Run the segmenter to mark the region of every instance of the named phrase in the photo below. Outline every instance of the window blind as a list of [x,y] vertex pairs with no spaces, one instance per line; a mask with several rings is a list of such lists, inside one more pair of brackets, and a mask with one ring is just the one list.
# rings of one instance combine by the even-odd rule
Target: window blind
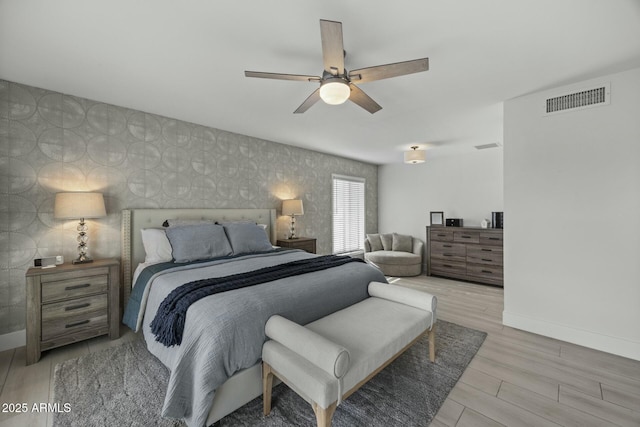
[[333,247],[333,253],[341,253],[358,250],[364,248],[365,224],[365,180],[361,178],[336,175],[333,175]]

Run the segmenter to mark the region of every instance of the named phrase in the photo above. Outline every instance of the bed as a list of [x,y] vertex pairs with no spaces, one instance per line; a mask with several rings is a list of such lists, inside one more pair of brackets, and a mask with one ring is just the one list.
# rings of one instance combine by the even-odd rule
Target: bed
[[[260,363],[260,351],[264,338],[264,323],[273,314],[281,314],[303,324],[310,322],[366,298],[368,282],[386,280],[381,272],[370,265],[358,262],[353,262],[326,270],[272,281],[262,284],[209,296],[193,304],[187,313],[181,345],[167,347],[156,341],[149,325],[163,299],[174,289],[184,283],[211,277],[220,277],[316,257],[301,250],[235,254],[231,257],[198,263],[194,266],[178,265],[150,276],[144,307],[140,307],[139,327],[143,332],[149,351],[170,369],[171,375],[162,415],[185,419],[190,426],[210,425],[262,394]],[[132,278],[137,265],[145,261],[145,251],[142,243],[141,229],[160,228],[165,221],[175,219],[263,224],[271,244],[276,240],[276,212],[272,209],[139,209],[122,211],[123,292],[126,305],[132,288]],[[142,295],[137,284],[135,293]]]

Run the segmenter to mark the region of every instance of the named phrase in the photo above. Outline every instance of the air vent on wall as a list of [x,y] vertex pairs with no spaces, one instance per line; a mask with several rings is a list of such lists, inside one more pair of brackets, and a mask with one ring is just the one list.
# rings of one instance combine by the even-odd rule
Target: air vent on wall
[[610,92],[609,83],[595,86],[595,87],[554,97],[546,99],[545,104],[545,115],[553,114],[567,111],[571,111],[605,105],[609,105]]

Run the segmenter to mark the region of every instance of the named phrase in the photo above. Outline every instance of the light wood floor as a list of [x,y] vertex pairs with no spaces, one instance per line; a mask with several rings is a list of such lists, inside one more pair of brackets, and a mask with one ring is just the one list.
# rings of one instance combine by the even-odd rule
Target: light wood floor
[[[414,278],[394,279],[395,283],[428,291],[439,298],[438,314],[441,319],[488,332],[488,336],[478,353],[439,411],[431,426],[481,427],[486,426],[640,426],[640,362],[631,360],[502,326],[503,292],[501,288],[473,284],[423,276]],[[119,340],[110,341],[105,336],[46,352],[39,363],[25,367],[25,348],[0,352],[0,404],[25,402],[29,404],[52,401],[53,371],[56,364],[62,361],[122,343],[133,338],[133,333],[123,334]],[[52,414],[42,413],[10,414],[0,412],[0,426],[51,426]]]
[[432,423],[433,427],[448,426],[452,427],[511,426],[640,426],[640,362],[507,327],[502,325],[503,289],[499,288],[424,276],[396,279],[395,283],[424,290],[438,297],[438,318],[487,332],[487,338],[459,381],[451,392]]

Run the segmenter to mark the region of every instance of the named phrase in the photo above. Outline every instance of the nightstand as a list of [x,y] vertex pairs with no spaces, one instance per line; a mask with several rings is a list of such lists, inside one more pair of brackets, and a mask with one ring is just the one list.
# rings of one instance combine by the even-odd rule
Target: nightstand
[[26,340],[27,344],[26,363],[30,365],[39,361],[42,351],[98,336],[108,334],[111,339],[119,338],[120,315],[119,310],[120,264],[117,259],[104,259],[84,264],[65,264],[52,268],[30,268],[26,274],[27,321],[26,326]]
[[298,237],[300,238],[290,239],[277,240],[276,245],[286,248],[299,249],[315,254],[316,252],[316,238]]

